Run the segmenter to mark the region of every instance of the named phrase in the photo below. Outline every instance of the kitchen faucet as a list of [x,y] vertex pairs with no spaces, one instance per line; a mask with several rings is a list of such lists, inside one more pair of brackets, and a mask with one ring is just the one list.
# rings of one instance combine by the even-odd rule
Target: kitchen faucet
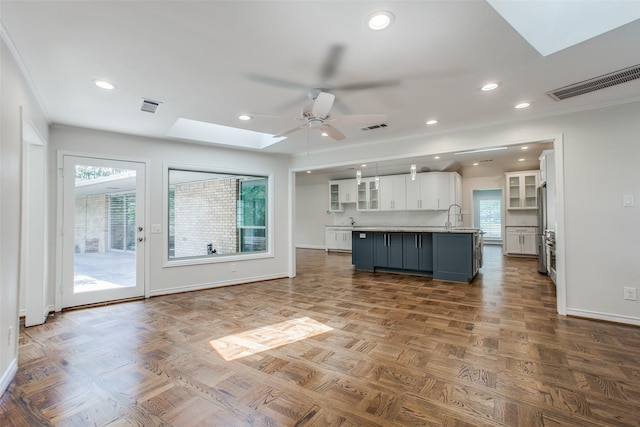
[[462,221],[462,210],[460,205],[456,204],[451,204],[448,209],[447,217],[447,221],[445,224],[445,229],[450,229],[452,228],[452,224],[450,220],[451,210],[453,208],[458,206],[458,210],[459,220]]

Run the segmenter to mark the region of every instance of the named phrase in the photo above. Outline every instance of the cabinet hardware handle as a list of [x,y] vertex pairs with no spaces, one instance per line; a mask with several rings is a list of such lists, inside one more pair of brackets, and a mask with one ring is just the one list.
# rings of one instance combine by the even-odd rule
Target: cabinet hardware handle
[[418,248],[419,248],[418,240],[418,236],[417,234],[413,237],[415,237],[415,247]]

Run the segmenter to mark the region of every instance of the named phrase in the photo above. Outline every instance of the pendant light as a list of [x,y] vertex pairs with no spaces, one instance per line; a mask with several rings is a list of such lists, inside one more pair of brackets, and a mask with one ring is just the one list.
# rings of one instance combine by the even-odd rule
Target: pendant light
[[361,169],[357,169],[356,174],[356,179],[357,185],[360,185],[362,180],[362,173]]
[[414,182],[416,178],[416,174],[417,170],[416,164],[411,164],[410,169],[411,178]]

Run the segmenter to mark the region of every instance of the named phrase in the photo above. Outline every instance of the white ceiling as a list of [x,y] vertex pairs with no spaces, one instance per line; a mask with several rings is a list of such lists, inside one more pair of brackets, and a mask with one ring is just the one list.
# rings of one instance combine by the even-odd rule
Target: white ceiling
[[[1,1],[0,20],[19,56],[51,122],[168,139],[167,132],[179,118],[273,134],[294,127],[301,108],[308,103],[306,91],[320,86],[336,94],[332,116],[351,114],[387,114],[387,128],[365,132],[351,123],[335,124],[348,137],[340,142],[303,130],[260,151],[290,155],[412,135],[427,135],[487,124],[512,121],[640,100],[640,79],[559,102],[548,97],[545,92],[640,63],[640,19],[543,57],[486,1],[62,1]],[[388,30],[374,32],[365,26],[366,17],[376,10],[390,10],[396,19]],[[162,102],[156,115],[139,111],[142,97]],[[94,87],[93,79],[106,79],[118,85],[110,92]],[[340,86],[374,83],[375,89],[339,90]],[[502,85],[490,93],[478,89],[491,80]],[[237,119],[238,113],[253,113],[254,119],[246,123]],[[533,102],[529,109],[517,110],[512,107],[522,101]],[[330,62],[336,68],[325,72],[327,79],[322,78],[322,67]],[[438,118],[438,125],[425,126],[426,119]],[[638,6],[633,10],[640,12],[640,1],[622,2]],[[563,26],[554,15],[554,28]],[[615,9],[617,2],[608,0],[607,5]],[[574,29],[568,25],[564,29],[569,35]],[[342,52],[331,60],[330,52]],[[577,6],[591,2],[573,1]]]

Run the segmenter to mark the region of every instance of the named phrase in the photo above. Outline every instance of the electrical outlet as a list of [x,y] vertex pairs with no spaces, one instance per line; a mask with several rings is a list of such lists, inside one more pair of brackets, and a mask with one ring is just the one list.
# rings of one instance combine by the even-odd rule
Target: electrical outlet
[[236,272],[237,270],[237,265],[234,263],[232,263],[231,266],[231,270],[232,272]]
[[633,301],[637,300],[637,288],[633,287],[624,287],[624,299],[627,300],[633,300]]

